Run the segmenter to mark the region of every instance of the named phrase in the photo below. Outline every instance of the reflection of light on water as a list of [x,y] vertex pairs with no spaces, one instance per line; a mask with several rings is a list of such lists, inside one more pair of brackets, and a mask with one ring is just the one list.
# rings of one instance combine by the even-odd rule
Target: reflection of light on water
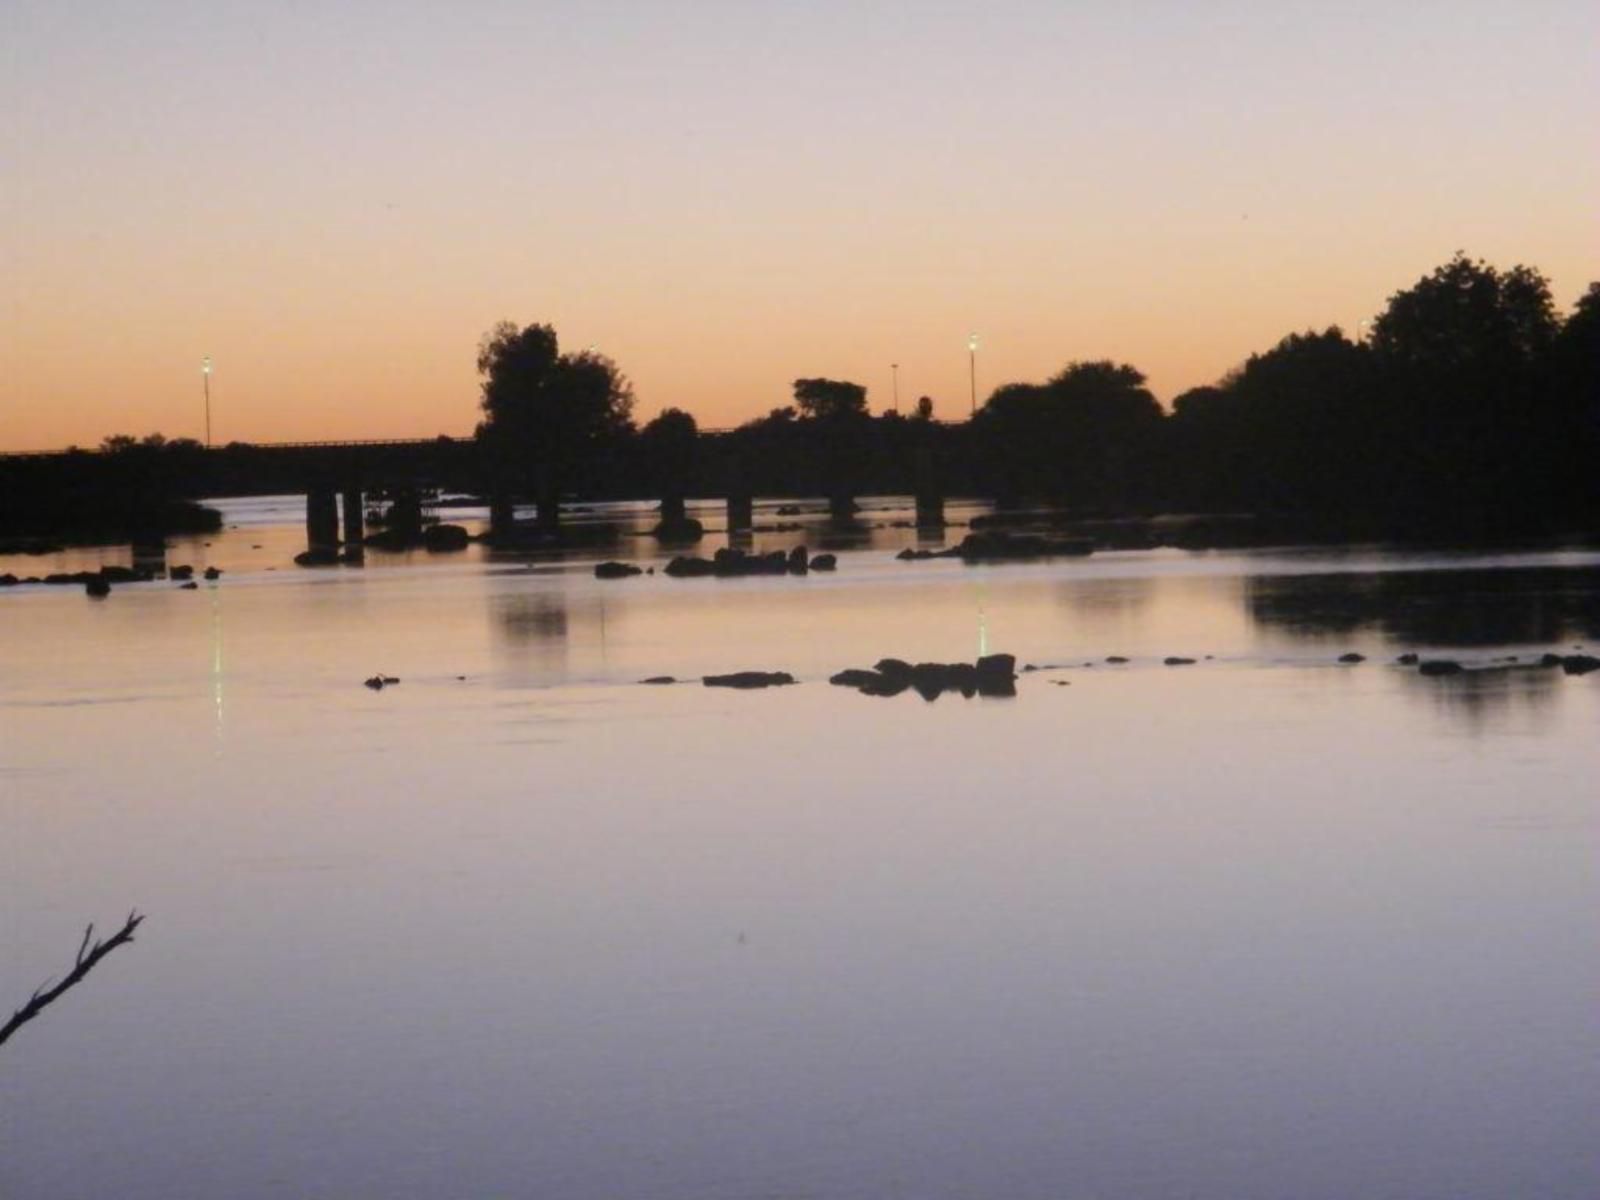
[[985,605],[985,590],[984,583],[980,580],[977,586],[978,618],[978,657],[985,657],[988,653],[988,634]]
[[214,714],[214,754],[221,755],[224,728],[223,661],[223,646],[220,601],[220,589],[213,587],[211,593],[212,627],[212,648],[211,679]]

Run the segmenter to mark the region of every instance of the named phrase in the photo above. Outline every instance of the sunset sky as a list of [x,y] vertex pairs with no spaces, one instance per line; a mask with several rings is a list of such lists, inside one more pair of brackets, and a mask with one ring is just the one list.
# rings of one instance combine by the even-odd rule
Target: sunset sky
[[469,433],[477,416],[476,343],[496,320],[553,323],[567,348],[599,347],[634,380],[641,420],[672,404],[723,427],[787,402],[793,377],[822,374],[867,384],[873,410],[888,408],[897,361],[902,408],[927,392],[944,418],[968,411],[967,334],[979,332],[979,389],[1049,375],[1071,359],[1112,357],[1142,368],[1160,399],[1207,381],[1296,328],[1357,323],[1459,248],[1503,267],[1522,261],[1545,271],[1564,310],[1600,271],[1600,6],[1590,1],[1276,4],[1003,0],[991,3],[532,3],[7,3],[0,14],[4,334],[0,344],[0,449],[93,445],[109,432],[202,434],[201,357],[212,355],[215,440],[308,440]]

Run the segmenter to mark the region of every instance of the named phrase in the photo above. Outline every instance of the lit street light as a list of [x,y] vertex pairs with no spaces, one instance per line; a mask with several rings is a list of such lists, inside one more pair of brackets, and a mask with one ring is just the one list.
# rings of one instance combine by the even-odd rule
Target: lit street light
[[202,368],[205,411],[205,445],[208,450],[211,446],[211,422],[209,384],[212,371],[212,358],[208,355],[203,358]]

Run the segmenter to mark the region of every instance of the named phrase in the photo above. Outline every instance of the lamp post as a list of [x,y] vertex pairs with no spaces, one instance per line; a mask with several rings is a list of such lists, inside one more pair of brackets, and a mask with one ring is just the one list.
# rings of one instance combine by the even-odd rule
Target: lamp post
[[899,410],[898,394],[898,363],[891,363],[892,380],[893,410],[897,415]]
[[205,445],[208,450],[211,446],[211,422],[209,384],[212,371],[212,358],[208,355],[203,358],[202,368],[205,411]]
[[975,415],[976,407],[976,355],[978,347],[978,334],[974,332],[969,335],[968,347],[969,351],[969,365],[971,400],[971,415]]

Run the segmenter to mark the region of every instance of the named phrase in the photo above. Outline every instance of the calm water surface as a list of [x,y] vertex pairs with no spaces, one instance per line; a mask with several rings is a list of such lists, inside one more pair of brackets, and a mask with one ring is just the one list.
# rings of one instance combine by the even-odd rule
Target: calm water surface
[[[1600,679],[1501,662],[1600,640],[1600,555],[1401,556],[1379,552],[1133,553],[989,569],[891,560],[913,533],[884,527],[842,547],[838,574],[797,579],[594,581],[592,555],[533,566],[484,554],[370,556],[367,568],[303,572],[287,564],[304,537],[294,501],[244,501],[211,543],[174,542],[170,561],[224,566],[218,585],[133,584],[98,602],[72,588],[0,591],[0,1005],[15,1004],[68,961],[86,921],[150,913],[140,937],[0,1051],[0,1195],[20,1200],[314,1197],[835,1198],[1588,1198],[1600,1193],[1600,946],[1595,938]],[[826,685],[829,673],[883,657],[968,659],[986,648],[1038,665],[1010,700],[870,698]],[[748,694],[635,681],[745,668],[791,670],[802,686]],[[1481,671],[1429,680],[1388,662],[1408,649],[1448,653]],[[39,573],[96,559],[82,552],[52,560],[0,560],[0,571]],[[378,670],[404,679],[378,694],[360,684]],[[631,539],[613,556],[646,559],[654,547]],[[794,545],[793,534],[757,534],[757,548]]]

